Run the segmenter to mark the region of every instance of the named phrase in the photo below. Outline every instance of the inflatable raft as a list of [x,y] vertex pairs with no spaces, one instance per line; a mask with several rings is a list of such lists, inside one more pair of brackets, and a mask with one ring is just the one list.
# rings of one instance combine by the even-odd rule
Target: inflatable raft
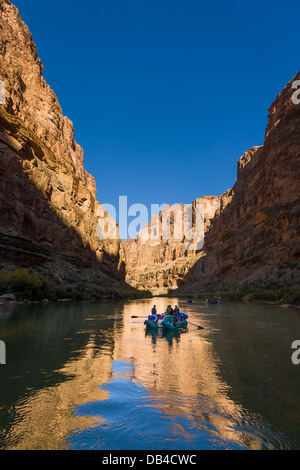
[[174,330],[187,326],[187,321],[188,315],[184,314],[185,313],[180,313],[177,317],[175,323],[174,321],[174,317],[173,315],[169,315],[167,316],[162,320],[155,321],[155,317],[154,317],[150,315],[147,320],[145,320],[144,324],[149,327],[154,329],[161,328],[165,328],[170,330]]

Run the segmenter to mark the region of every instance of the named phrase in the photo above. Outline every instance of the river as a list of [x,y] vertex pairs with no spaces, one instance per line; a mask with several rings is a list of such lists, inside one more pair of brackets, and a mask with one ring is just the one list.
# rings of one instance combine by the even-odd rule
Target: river
[[[90,302],[38,304],[0,307],[0,339],[6,345],[6,364],[0,365],[0,449],[22,449],[33,450],[44,449],[152,450],[251,449],[300,449],[300,366],[292,362],[292,343],[300,337],[300,310],[268,305],[224,302],[213,306],[196,300],[191,304],[179,299],[156,298],[122,302]],[[178,303],[182,311],[190,316],[187,329],[174,333],[156,333],[146,330],[143,317],[148,315],[154,302],[161,312],[170,304]]]

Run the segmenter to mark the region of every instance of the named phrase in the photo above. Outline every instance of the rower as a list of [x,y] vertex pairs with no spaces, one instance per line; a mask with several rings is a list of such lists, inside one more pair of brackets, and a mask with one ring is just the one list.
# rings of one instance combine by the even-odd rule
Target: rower
[[154,320],[156,323],[157,319],[157,314],[156,305],[154,305],[151,311],[153,318],[154,316]]

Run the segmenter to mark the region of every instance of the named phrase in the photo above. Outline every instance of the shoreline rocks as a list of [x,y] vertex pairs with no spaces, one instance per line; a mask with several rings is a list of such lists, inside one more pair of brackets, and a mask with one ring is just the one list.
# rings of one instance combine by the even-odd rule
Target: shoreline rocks
[[4,304],[5,303],[14,303],[16,302],[16,298],[14,294],[2,294],[4,295],[0,296],[0,305]]

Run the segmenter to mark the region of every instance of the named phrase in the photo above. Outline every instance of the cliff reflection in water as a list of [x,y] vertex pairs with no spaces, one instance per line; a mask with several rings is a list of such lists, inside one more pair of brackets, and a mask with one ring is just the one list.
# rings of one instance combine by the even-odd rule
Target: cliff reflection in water
[[[138,325],[130,325],[130,317],[136,315],[136,307],[134,303],[124,306],[124,338],[134,337],[134,340],[122,342],[121,357],[125,360],[131,360],[134,365],[134,374],[152,396],[152,406],[159,409],[171,419],[170,429],[175,426],[177,417],[181,416],[189,420],[189,428],[193,434],[196,428],[206,431],[213,437],[219,440],[229,442],[223,446],[230,446],[230,442],[253,448],[262,447],[255,439],[247,438],[233,426],[242,418],[243,412],[240,406],[235,404],[228,396],[229,387],[222,379],[220,372],[221,363],[216,353],[209,337],[212,329],[208,320],[201,323],[206,329],[200,330],[189,323],[187,331],[168,333],[157,334],[149,332],[145,339],[145,331]],[[156,298],[155,302],[159,311],[164,311],[166,304],[166,298]],[[193,308],[189,307],[191,322],[196,323],[193,319]],[[182,303],[181,311],[185,310],[186,306]],[[175,298],[171,304],[177,303]],[[195,321],[200,326],[200,320]]]
[[[142,449],[261,448],[282,448],[292,446],[280,428],[272,425],[272,413],[268,413],[267,398],[262,407],[253,405],[264,389],[267,395],[269,391],[267,383],[247,383],[240,378],[243,372],[249,379],[255,366],[251,361],[261,358],[260,341],[268,347],[265,335],[257,343],[257,356],[248,356],[250,349],[236,344],[240,337],[237,331],[231,332],[228,328],[232,321],[232,313],[221,305],[214,310],[202,305],[182,306],[182,310],[189,314],[192,322],[204,326],[204,331],[189,324],[188,331],[165,336],[147,332],[143,324],[144,318],[131,318],[147,316],[153,304],[153,300],[140,300],[121,304],[82,304],[73,310],[68,306],[69,328],[63,327],[63,307],[55,314],[55,308],[39,317],[35,317],[33,337],[29,339],[40,354],[34,358],[42,369],[44,349],[54,337],[58,349],[65,347],[66,359],[62,365],[55,370],[49,367],[45,374],[45,383],[39,387],[29,387],[15,403],[13,414],[3,447],[10,449],[92,448],[105,450],[138,448]],[[170,300],[156,297],[155,302],[159,311],[163,311]],[[55,350],[48,350],[48,361],[54,364]],[[235,317],[237,328],[244,328],[243,321]],[[45,328],[46,317],[51,323],[53,329]],[[285,427],[285,416],[281,415],[278,421]],[[244,367],[248,360],[250,369],[249,376]],[[231,344],[237,347],[236,351],[226,348]],[[54,374],[58,374],[56,379],[48,380]],[[245,321],[249,322],[249,314],[245,314]],[[298,394],[299,382],[294,392]],[[289,398],[293,403],[292,394]]]

